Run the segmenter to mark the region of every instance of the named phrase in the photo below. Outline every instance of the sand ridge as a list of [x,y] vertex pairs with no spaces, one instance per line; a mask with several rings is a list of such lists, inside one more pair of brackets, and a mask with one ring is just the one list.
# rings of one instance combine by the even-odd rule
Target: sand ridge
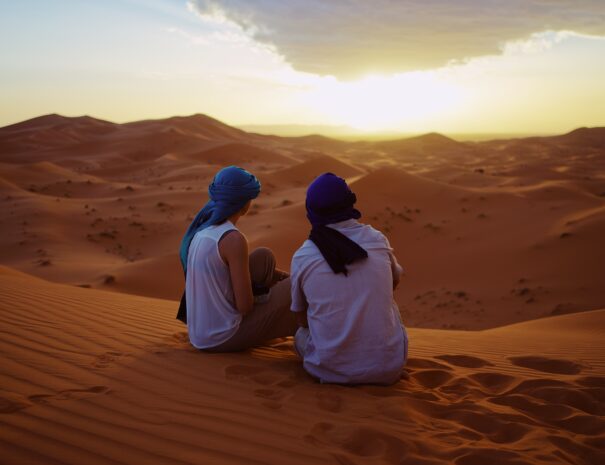
[[480,332],[411,329],[412,353],[405,377],[393,387],[349,387],[320,385],[306,375],[286,339],[243,354],[203,354],[190,347],[183,325],[174,319],[174,302],[53,284],[4,267],[0,269],[2,351],[0,420],[3,424],[0,447],[13,463],[127,463],[367,463],[546,464],[561,463],[596,464],[605,459],[602,448],[605,432],[605,356],[604,337],[605,310],[562,316]]
[[[561,136],[460,143],[437,133],[406,139],[348,142],[319,136],[281,137],[249,133],[200,114],[119,124],[88,117],[44,116],[0,129],[0,333],[0,456],[15,464],[87,463],[346,464],[442,464],[473,465],[568,464],[593,465],[605,461],[605,267],[605,129],[584,127]],[[184,281],[176,251],[184,230],[208,197],[206,189],[218,167],[233,162],[251,170],[262,180],[262,193],[239,225],[253,247],[268,246],[274,250],[280,267],[288,269],[291,255],[309,234],[304,203],[306,184],[325,170],[346,177],[358,197],[363,221],[384,231],[406,271],[395,296],[412,339],[410,359],[401,381],[392,387],[319,385],[304,372],[287,338],[241,354],[204,354],[190,347],[185,327],[174,318]]]
[[363,221],[385,232],[407,272],[404,283],[395,295],[408,325],[427,328],[482,329],[558,314],[602,308],[605,303],[602,282],[605,252],[601,238],[605,232],[605,148],[602,144],[603,128],[582,128],[561,136],[462,143],[436,133],[406,139],[348,142],[319,136],[281,137],[248,133],[207,116],[199,115],[117,124],[88,117],[44,116],[0,129],[0,215],[2,263],[56,282],[177,300],[182,292],[181,270],[174,256],[185,228],[207,198],[206,187],[221,164],[238,163],[258,175],[264,190],[240,225],[253,246],[271,246],[281,267],[288,270],[291,256],[309,232],[304,209],[305,185],[322,171],[332,171],[348,179],[357,193]]

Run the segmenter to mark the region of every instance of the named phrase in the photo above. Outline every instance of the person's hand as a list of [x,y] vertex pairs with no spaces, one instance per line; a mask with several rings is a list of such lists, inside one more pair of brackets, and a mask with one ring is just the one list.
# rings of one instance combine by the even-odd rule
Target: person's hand
[[276,268],[273,274],[273,280],[272,285],[276,284],[276,283],[285,279],[289,277],[290,276],[288,272],[281,270],[280,270]]

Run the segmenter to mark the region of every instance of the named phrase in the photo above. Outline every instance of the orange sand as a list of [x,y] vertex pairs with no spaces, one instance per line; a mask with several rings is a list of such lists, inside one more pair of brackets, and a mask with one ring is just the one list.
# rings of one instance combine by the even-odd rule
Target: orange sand
[[[437,134],[384,142],[343,142],[319,136],[287,138],[246,133],[203,115],[116,124],[88,117],[74,118],[49,115],[0,129],[0,187],[1,315],[0,455],[6,463],[290,463],[497,464],[548,463],[597,464],[605,462],[605,309],[605,207],[605,128],[582,128],[562,136],[465,143]],[[288,268],[291,255],[309,233],[304,211],[305,185],[325,170],[347,177],[358,197],[363,220],[385,231],[407,273],[396,296],[412,338],[408,376],[392,388],[319,386],[305,374],[286,340],[245,354],[211,355],[195,352],[188,344],[184,326],[173,319],[184,281],[175,251],[186,226],[206,199],[206,186],[219,166],[235,162],[257,173],[264,191],[239,226],[254,246],[271,246],[282,268]]]
[[54,284],[5,268],[0,269],[2,352],[0,411],[2,456],[12,464],[55,463],[202,463],[225,464],[259,463],[410,464],[603,464],[605,433],[605,310],[561,316],[479,332],[410,329],[411,355],[407,377],[392,387],[320,385],[307,376],[292,351],[291,342],[284,341],[243,354],[204,354],[190,347],[183,325],[174,320],[175,302]]

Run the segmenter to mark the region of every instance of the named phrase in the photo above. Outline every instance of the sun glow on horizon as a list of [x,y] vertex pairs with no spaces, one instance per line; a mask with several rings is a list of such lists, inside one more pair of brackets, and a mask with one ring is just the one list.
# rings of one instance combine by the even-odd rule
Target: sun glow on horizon
[[301,96],[302,101],[336,123],[345,124],[361,131],[378,131],[394,129],[429,121],[432,117],[454,111],[463,104],[466,91],[462,86],[447,82],[434,71],[417,71],[388,76],[380,75],[370,75],[354,81],[341,82],[331,77],[323,80]]
[[[359,69],[373,69],[376,73],[350,80],[334,72],[325,58],[342,50],[322,50],[315,37],[311,42],[327,64],[319,71],[305,71],[269,40],[257,40],[250,25],[245,27],[221,14],[200,14],[188,0],[109,0],[105,2],[72,2],[69,8],[44,7],[45,13],[32,17],[28,1],[7,3],[0,7],[0,30],[5,40],[0,41],[0,102],[0,126],[48,113],[59,113],[71,116],[86,114],[118,122],[203,113],[235,126],[251,125],[346,126],[364,134],[385,132],[506,133],[549,133],[567,131],[578,126],[605,126],[605,59],[605,36],[593,36],[565,30],[540,31],[502,44],[492,55],[471,56],[433,68],[393,72],[379,67],[371,58],[358,61]],[[379,58],[389,49],[389,43],[368,42]],[[391,55],[396,62],[404,60],[404,55]],[[266,30],[264,39],[271,38],[271,30]],[[303,34],[300,45],[308,45]]]

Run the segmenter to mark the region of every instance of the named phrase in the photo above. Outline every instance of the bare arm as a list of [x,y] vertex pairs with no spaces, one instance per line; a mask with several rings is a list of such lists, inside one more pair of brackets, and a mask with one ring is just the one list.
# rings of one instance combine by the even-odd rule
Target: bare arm
[[252,311],[254,302],[249,269],[249,263],[248,244],[246,238],[238,231],[233,231],[222,239],[219,244],[219,252],[229,269],[235,301],[235,305],[238,311],[244,315]]

